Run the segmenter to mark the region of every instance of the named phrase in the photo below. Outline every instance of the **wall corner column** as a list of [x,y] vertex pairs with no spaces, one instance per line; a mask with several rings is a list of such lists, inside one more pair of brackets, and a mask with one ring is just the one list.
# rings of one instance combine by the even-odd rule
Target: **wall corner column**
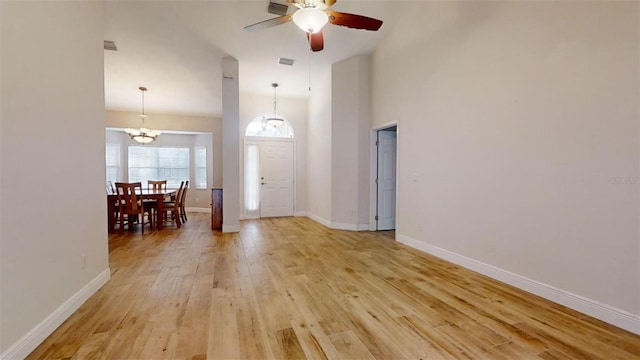
[[239,214],[240,214],[239,205],[240,200],[239,177],[240,158],[239,143],[239,65],[237,60],[232,58],[224,58],[222,61],[222,99],[223,117],[222,122],[223,182],[223,220],[222,231],[227,233],[240,231]]

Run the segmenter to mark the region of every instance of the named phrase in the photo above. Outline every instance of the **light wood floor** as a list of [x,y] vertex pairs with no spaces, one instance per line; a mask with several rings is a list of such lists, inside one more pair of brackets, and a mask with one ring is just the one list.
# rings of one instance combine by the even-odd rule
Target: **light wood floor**
[[393,232],[351,232],[330,230],[306,218],[285,218],[245,221],[239,234],[224,234],[210,232],[210,217],[206,214],[189,214],[189,221],[180,229],[170,228],[141,235],[139,231],[109,237],[112,279],[39,347],[30,355],[28,359],[206,359],[324,359],[436,359],[457,358],[490,359],[640,359],[640,337],[399,244],[393,240]]

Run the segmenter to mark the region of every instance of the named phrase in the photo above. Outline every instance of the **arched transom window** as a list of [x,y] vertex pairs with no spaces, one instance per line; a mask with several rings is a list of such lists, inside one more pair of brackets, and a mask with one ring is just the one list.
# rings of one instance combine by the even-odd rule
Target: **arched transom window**
[[248,124],[245,132],[245,136],[263,137],[282,138],[294,138],[294,134],[293,129],[289,121],[282,117],[269,115],[264,115],[255,118]]

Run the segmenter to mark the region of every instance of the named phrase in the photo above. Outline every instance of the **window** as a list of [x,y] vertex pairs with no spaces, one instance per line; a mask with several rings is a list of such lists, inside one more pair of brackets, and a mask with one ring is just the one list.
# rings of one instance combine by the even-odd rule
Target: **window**
[[167,180],[167,188],[178,188],[181,181],[189,180],[189,148],[173,147],[128,146],[128,162],[129,182],[142,182],[145,188],[147,184],[147,180]]
[[257,143],[247,143],[245,150],[245,172],[244,176],[245,184],[245,208],[247,215],[257,215],[259,204],[259,183],[258,179],[259,175],[259,156]]
[[293,129],[290,123],[285,119],[282,124],[277,126],[269,125],[266,121],[267,116],[260,116],[251,121],[248,125],[245,131],[245,136],[269,137],[280,138],[293,138],[294,136]]
[[207,175],[206,146],[195,146],[195,185],[196,189],[207,189]]
[[105,152],[106,158],[106,180],[113,182],[111,183],[119,182],[121,178],[120,157],[120,145],[112,143],[107,143]]

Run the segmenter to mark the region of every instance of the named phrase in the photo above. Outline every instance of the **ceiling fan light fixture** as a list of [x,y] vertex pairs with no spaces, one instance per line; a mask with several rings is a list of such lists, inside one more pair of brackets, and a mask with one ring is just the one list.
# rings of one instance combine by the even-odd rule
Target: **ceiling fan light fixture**
[[328,21],[328,15],[323,11],[317,8],[313,7],[308,7],[299,10],[294,13],[292,17],[293,21],[299,28],[305,32],[310,33],[315,33],[319,32],[322,28]]

